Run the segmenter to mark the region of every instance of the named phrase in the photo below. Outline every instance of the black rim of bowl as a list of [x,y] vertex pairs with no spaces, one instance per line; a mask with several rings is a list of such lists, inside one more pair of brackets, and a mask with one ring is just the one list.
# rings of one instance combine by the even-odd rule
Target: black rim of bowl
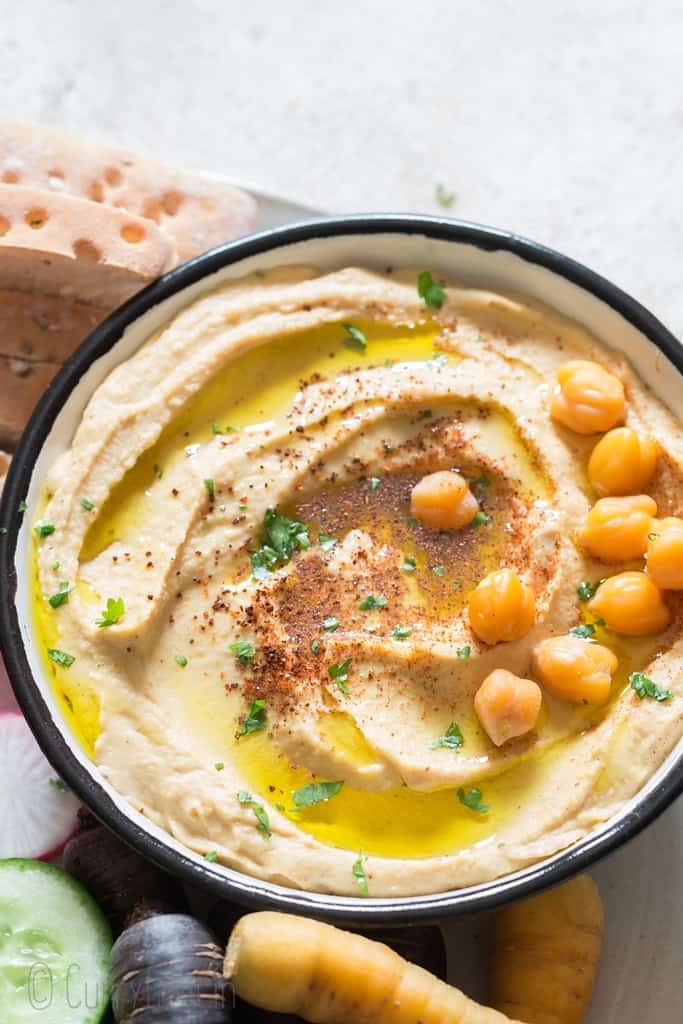
[[486,910],[558,883],[588,867],[629,840],[655,819],[683,790],[683,753],[631,812],[551,859],[482,885],[425,896],[376,900],[328,895],[281,888],[247,875],[225,876],[220,870],[171,848],[127,816],[77,758],[54,722],[30,669],[22,640],[15,600],[17,583],[14,562],[21,517],[19,506],[26,496],[34,464],[61,408],[92,363],[112,347],[131,323],[161,301],[231,264],[297,242],[348,235],[403,234],[467,244],[485,251],[506,251],[558,274],[609,305],[653,342],[683,375],[683,350],[672,334],[645,308],[606,279],[560,253],[512,233],[452,219],[404,214],[362,214],[328,219],[319,219],[265,231],[219,247],[169,272],[117,309],[85,340],[52,381],[33,414],[16,450],[5,486],[2,505],[2,523],[8,532],[0,538],[0,580],[7,581],[0,607],[0,638],[8,673],[21,708],[44,753],[63,778],[99,819],[138,852],[184,881],[247,906],[281,910],[371,926],[434,920],[451,915]]

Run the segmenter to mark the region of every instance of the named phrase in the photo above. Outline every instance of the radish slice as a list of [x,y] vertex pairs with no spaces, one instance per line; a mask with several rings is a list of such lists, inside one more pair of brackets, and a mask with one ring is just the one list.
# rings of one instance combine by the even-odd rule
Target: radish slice
[[49,860],[56,857],[77,828],[78,801],[57,777],[55,771],[44,757],[23,717],[18,712],[1,712],[0,717],[0,838],[0,859],[17,857]]
[[1,655],[0,656],[0,712],[7,710],[18,710],[17,705]]

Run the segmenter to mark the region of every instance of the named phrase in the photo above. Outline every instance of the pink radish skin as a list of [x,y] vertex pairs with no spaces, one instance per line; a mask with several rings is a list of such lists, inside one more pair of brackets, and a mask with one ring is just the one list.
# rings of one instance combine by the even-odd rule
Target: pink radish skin
[[44,757],[23,717],[17,711],[0,712],[0,844],[0,859],[21,857],[49,861],[58,856],[66,843],[77,830],[77,813],[80,804],[74,795],[56,788],[52,781],[57,779],[56,772]]
[[1,655],[0,656],[0,713],[7,710],[19,711]]

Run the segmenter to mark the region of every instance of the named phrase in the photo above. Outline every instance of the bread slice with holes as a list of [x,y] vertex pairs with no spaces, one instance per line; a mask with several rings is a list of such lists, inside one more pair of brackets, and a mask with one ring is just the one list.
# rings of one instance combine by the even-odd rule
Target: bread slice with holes
[[216,245],[248,233],[256,225],[257,207],[252,197],[215,176],[176,170],[118,148],[80,140],[55,129],[36,125],[0,116],[0,183],[37,187],[55,193],[77,196],[118,208],[154,221],[174,240],[179,260],[186,260]]
[[0,185],[0,288],[72,297],[102,306],[116,306],[176,263],[176,253],[172,240],[151,221],[114,208],[80,198],[17,185]]

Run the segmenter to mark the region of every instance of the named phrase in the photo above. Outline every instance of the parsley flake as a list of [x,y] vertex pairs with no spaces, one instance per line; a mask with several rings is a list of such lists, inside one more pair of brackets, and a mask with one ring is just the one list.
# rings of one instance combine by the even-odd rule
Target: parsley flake
[[442,183],[437,183],[435,190],[435,197],[438,204],[444,208],[448,208],[452,207],[456,199],[455,193],[448,191]]
[[243,665],[248,665],[256,657],[256,649],[254,643],[249,640],[242,640],[230,644],[230,650],[240,662]]
[[471,652],[471,645],[466,645],[456,650],[456,657],[461,660],[465,660],[469,659]]
[[320,640],[316,638],[311,641],[310,648],[311,652],[316,655],[320,654],[321,648]]
[[209,495],[211,500],[213,500],[215,496],[215,484],[213,478],[205,478],[204,481],[204,485]]
[[74,589],[74,585],[62,580],[59,585],[58,591],[48,598],[48,602],[52,608],[56,608],[68,602],[69,598],[69,593]]
[[404,572],[410,572],[415,571],[416,567],[416,561],[415,557],[411,556],[406,556],[401,568]]
[[76,661],[75,656],[69,654],[58,649],[49,648],[47,652],[50,660],[63,667],[69,667]]
[[188,663],[188,658],[184,655],[180,654],[175,656],[175,662],[182,668],[186,667]]
[[352,659],[348,658],[344,662],[331,665],[328,669],[328,674],[331,679],[335,681],[341,692],[347,696],[351,695],[347,685],[349,672],[351,667]]
[[42,539],[54,533],[56,528],[54,524],[45,520],[39,520],[34,526],[34,530],[38,537]]
[[586,623],[571,628],[568,632],[572,635],[579,638],[589,640],[593,638],[596,631],[595,625],[591,623]]
[[332,782],[315,782],[307,784],[292,793],[292,798],[296,809],[312,806],[318,803],[326,801],[340,792],[344,784],[343,780]]
[[369,487],[371,491],[375,491],[380,487],[381,483],[381,479],[377,477],[369,477],[368,480]]
[[360,601],[359,606],[360,610],[372,610],[384,608],[388,604],[388,599],[384,596],[377,596],[370,594]]
[[23,513],[27,511],[28,507],[28,506],[25,500],[21,500],[23,501],[20,501],[18,507],[18,511],[19,513]]
[[446,295],[444,288],[433,279],[432,274],[428,271],[424,271],[419,274],[417,286],[418,295],[422,298],[427,306],[431,308],[440,309],[444,302]]
[[205,860],[210,863],[216,863],[218,860],[218,856],[216,851],[208,851],[204,856]]
[[288,562],[296,551],[310,548],[311,544],[308,525],[285,516],[271,508],[266,510],[263,523],[265,534],[265,540],[261,547],[251,555],[252,573],[256,579],[263,579],[276,568]]
[[92,511],[95,507],[93,502],[86,498],[82,498],[80,502],[82,508],[87,511]]
[[224,770],[225,766],[224,762],[216,762],[215,764],[214,762],[214,767],[217,772],[220,772]]
[[409,638],[412,633],[412,629],[408,627],[400,625],[395,625],[392,635],[394,639],[401,641]]
[[368,879],[363,865],[366,858],[361,854],[359,854],[358,858],[354,863],[352,867],[352,873],[357,882],[358,888],[362,896],[368,897],[369,895]]
[[603,580],[592,582],[584,580],[580,582],[577,588],[577,593],[578,599],[582,602],[587,602],[593,597]]
[[441,578],[445,577],[445,568],[442,564],[438,566],[434,566],[432,570],[434,574]]
[[353,325],[345,322],[343,326],[346,331],[348,336],[344,340],[344,344],[349,348],[364,352],[367,348],[367,339],[363,331]]
[[125,609],[123,598],[112,599],[114,598],[108,598],[106,608],[96,621],[96,625],[100,628],[108,627],[118,623],[123,616]]
[[629,677],[630,686],[634,689],[640,700],[642,700],[647,697],[658,702],[668,701],[674,697],[674,693],[672,691],[662,688],[646,675],[641,672],[634,672]]
[[266,708],[266,703],[265,699],[255,699],[251,704],[248,713],[242,723],[239,734],[242,735],[248,735],[260,731],[265,728],[267,723]]
[[321,533],[319,536],[319,544],[322,550],[326,552],[333,550],[337,543],[337,539],[328,534]]
[[8,528],[3,526],[4,527],[0,527],[0,535],[4,536],[8,534]]
[[430,744],[432,749],[438,749],[443,748],[457,750],[464,744],[464,738],[460,729],[457,723],[451,722],[445,733]]
[[50,785],[56,790],[63,793],[67,793],[71,792],[69,785],[60,778],[56,777],[49,780]]
[[327,616],[323,621],[322,625],[325,632],[333,632],[337,630],[340,626],[340,622],[338,618],[334,616]]
[[479,814],[486,814],[490,809],[490,805],[482,802],[482,791],[477,787],[473,787],[467,790],[460,786],[457,792],[459,801],[467,808]]
[[491,525],[493,522],[493,518],[481,509],[479,509],[475,514],[471,522],[471,526],[477,527],[481,525]]
[[163,476],[163,471],[161,467],[157,462],[153,466],[153,472],[156,479],[160,480]]

